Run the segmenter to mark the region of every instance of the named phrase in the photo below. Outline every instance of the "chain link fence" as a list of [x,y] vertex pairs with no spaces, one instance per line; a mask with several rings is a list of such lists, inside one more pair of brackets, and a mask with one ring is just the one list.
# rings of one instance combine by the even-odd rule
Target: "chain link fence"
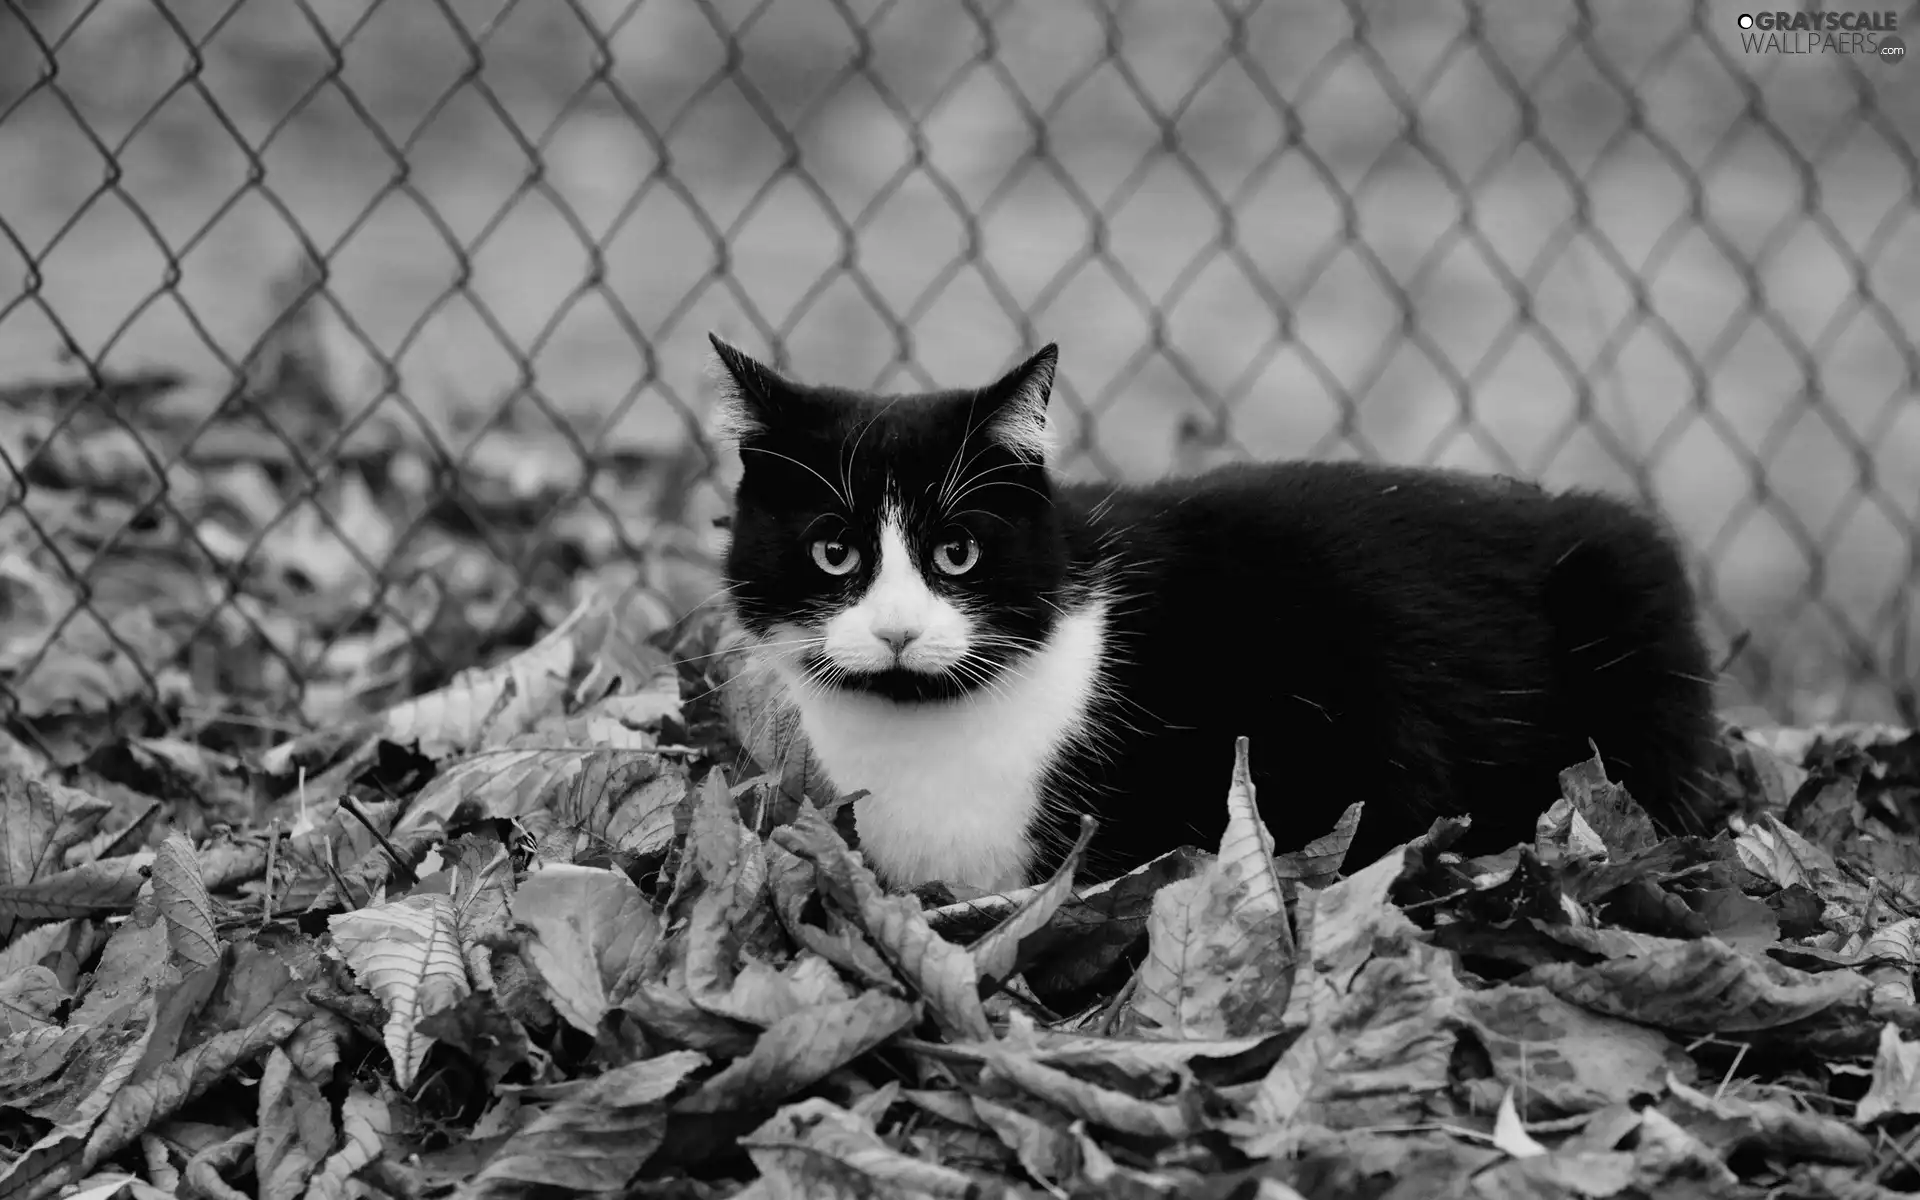
[[711,598],[710,560],[731,466],[704,438],[708,328],[807,377],[899,388],[974,383],[1050,339],[1064,355],[1054,408],[1069,474],[1139,477],[1247,456],[1351,455],[1476,467],[1650,494],[1687,539],[1718,642],[1735,643],[1727,700],[1790,721],[1911,716],[1919,456],[1920,67],[1873,53],[1886,27],[1859,38],[1743,28],[1737,4],[1527,0],[1048,3],[658,0],[0,0],[0,709],[56,747],[75,718],[174,711],[257,726],[321,721],[412,690],[538,634],[588,577],[624,577],[671,613]]

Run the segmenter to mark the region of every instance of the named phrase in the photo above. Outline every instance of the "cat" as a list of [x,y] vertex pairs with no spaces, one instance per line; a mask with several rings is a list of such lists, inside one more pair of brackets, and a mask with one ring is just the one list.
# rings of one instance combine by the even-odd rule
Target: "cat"
[[1366,802],[1345,868],[1355,870],[1426,830],[1440,814],[1471,814],[1466,851],[1493,852],[1532,838],[1536,819],[1559,794],[1557,772],[1600,751],[1606,768],[1666,827],[1697,830],[1714,721],[1711,670],[1682,556],[1659,518],[1601,493],[1557,493],[1501,476],[1328,460],[1236,465],[1138,487],[1064,482],[1050,474],[1047,411],[1058,355],[1051,344],[986,388],[888,396],[790,381],[713,335],[725,423],[742,456],[723,577],[732,612],[788,695],[817,762],[838,792],[867,791],[854,805],[863,857],[889,887],[941,882],[996,892],[1043,878],[1071,847],[1083,810],[1100,822],[1083,871],[1108,878],[1182,845],[1218,846],[1237,736],[1247,736],[1260,813],[1282,851],[1327,834],[1350,802]]

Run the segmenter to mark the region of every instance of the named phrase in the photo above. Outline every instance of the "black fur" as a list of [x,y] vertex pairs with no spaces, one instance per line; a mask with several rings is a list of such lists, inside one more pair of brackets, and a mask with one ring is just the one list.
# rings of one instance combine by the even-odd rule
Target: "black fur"
[[[1051,382],[1052,347],[988,389],[896,398],[791,384],[717,342],[748,428],[727,576],[738,615],[763,636],[782,618],[832,611],[865,586],[865,569],[838,579],[808,567],[808,542],[827,530],[871,551],[880,502],[889,493],[906,506],[920,548],[962,529],[982,546],[981,569],[937,582],[1007,639],[995,663],[1044,637],[1061,611],[1110,595],[1109,699],[1096,710],[1094,738],[1070,748],[1054,773],[1055,794],[1101,819],[1093,866],[1103,877],[1182,844],[1217,845],[1235,737],[1249,736],[1261,812],[1283,850],[1327,833],[1347,803],[1367,801],[1349,869],[1426,830],[1438,814],[1472,813],[1469,850],[1496,850],[1531,837],[1535,817],[1557,797],[1557,773],[1599,746],[1610,773],[1669,827],[1690,827],[1713,727],[1711,670],[1682,561],[1665,526],[1641,510],[1597,493],[1553,493],[1501,477],[1349,463],[1243,465],[1141,487],[1066,484],[991,439],[986,429],[1023,384]],[[976,682],[892,672],[843,681],[903,700],[962,694]],[[960,505],[934,503],[958,462],[973,485]],[[1058,816],[1042,840],[1057,853],[1072,831]]]
[[1234,735],[1249,736],[1262,811],[1279,841],[1293,847],[1327,831],[1347,803],[1368,802],[1348,865],[1365,864],[1449,812],[1474,815],[1471,849],[1496,850],[1531,837],[1535,819],[1558,795],[1557,774],[1599,746],[1611,774],[1668,824],[1687,825],[1712,731],[1712,685],[1683,566],[1667,535],[1647,516],[1604,495],[1549,493],[1464,474],[1344,463],[1238,466],[1143,489],[1059,488],[1077,558],[1109,544],[1127,582],[1116,677],[1150,739],[1114,738],[1112,760],[1091,770],[1108,794],[1131,797],[1132,812],[1113,807],[1105,847],[1129,862],[1189,839],[1206,846],[1219,838]]

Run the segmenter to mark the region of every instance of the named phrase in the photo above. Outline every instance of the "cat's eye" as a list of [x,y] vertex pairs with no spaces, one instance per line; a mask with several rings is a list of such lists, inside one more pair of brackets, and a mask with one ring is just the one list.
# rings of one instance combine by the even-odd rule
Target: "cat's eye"
[[821,539],[812,543],[811,552],[814,561],[822,570],[831,575],[846,575],[859,565],[859,554],[855,548],[843,542],[829,539]]
[[964,536],[944,542],[936,547],[933,556],[935,566],[943,573],[956,576],[965,573],[976,564],[980,556],[980,550],[977,542],[972,537]]

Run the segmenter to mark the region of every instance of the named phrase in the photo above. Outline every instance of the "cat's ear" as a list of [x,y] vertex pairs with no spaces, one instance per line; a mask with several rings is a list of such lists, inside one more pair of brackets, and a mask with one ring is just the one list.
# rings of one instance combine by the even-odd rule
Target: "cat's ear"
[[709,370],[722,398],[717,420],[723,433],[736,439],[744,440],[764,433],[777,422],[792,385],[775,372],[713,334],[708,335],[716,355]]
[[1058,354],[1057,345],[1051,343],[986,389],[985,395],[992,408],[984,428],[988,436],[1021,457],[1037,463],[1045,463],[1051,448],[1047,424],[1047,407],[1055,375]]

